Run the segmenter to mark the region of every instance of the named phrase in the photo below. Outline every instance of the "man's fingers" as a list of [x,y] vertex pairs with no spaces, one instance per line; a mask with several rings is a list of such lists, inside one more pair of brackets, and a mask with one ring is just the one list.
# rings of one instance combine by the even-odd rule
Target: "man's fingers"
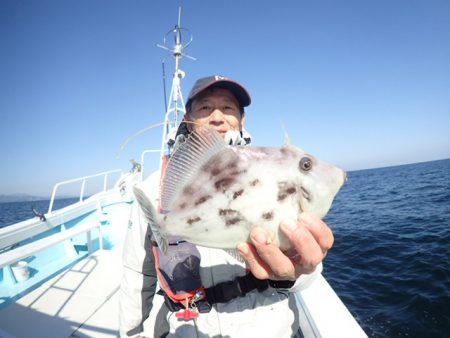
[[296,256],[292,258],[295,264],[304,271],[309,272],[314,271],[315,267],[322,262],[324,255],[322,248],[318,243],[313,235],[306,226],[304,226],[301,222],[297,222],[293,220],[286,220],[281,223],[281,229],[291,242],[296,252]]
[[247,266],[251,271],[254,276],[259,279],[271,279],[271,273],[270,269],[266,263],[262,261],[256,251],[255,247],[247,243],[241,243],[237,245],[237,249],[246,262]]
[[247,265],[255,276],[260,279],[271,279],[294,280],[301,274],[313,272],[316,268],[323,260],[328,250],[332,247],[334,240],[333,234],[330,229],[322,220],[315,216],[306,212],[301,214],[298,220],[288,219],[282,222],[280,226],[281,230],[291,243],[292,249],[284,253],[277,246],[273,244],[273,240],[269,233],[262,228],[257,227],[252,230],[250,236],[252,244],[246,243],[242,243],[238,245],[238,250],[247,262]]
[[334,242],[334,238],[333,234],[331,230],[321,219],[314,215],[306,212],[303,212],[299,217],[299,222],[307,228],[312,234],[324,253],[332,247]]
[[294,266],[291,260],[276,246],[272,242],[267,232],[261,228],[257,227],[252,230],[250,237],[256,249],[257,253],[262,260],[269,267],[272,272],[271,278],[273,279],[292,280],[296,279]]
[[246,261],[248,267],[256,278],[261,279],[294,280],[296,279],[296,270],[292,261],[276,246],[272,244],[271,239],[268,234],[264,229],[256,227],[251,231],[250,238],[253,244],[245,243],[241,243],[236,247]]

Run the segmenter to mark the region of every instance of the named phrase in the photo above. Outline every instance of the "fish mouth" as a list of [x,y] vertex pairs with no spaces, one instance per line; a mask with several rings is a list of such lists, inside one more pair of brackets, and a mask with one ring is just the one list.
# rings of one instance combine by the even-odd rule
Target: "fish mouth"
[[299,188],[301,189],[302,197],[308,201],[309,203],[311,200],[311,196],[308,190],[302,186]]
[[301,192],[299,200],[300,204],[300,208],[302,212],[306,211],[306,206],[311,200],[311,196],[308,190],[306,190],[302,185],[300,188]]

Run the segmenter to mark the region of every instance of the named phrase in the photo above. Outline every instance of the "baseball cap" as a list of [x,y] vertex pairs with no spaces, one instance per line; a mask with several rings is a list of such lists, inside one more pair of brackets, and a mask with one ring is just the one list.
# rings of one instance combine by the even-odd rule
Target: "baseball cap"
[[197,80],[190,92],[186,103],[186,107],[191,103],[193,99],[206,89],[214,87],[218,87],[227,89],[231,91],[235,96],[242,107],[245,107],[251,104],[251,99],[250,95],[247,91],[242,85],[235,81],[223,76],[217,75],[201,78]]

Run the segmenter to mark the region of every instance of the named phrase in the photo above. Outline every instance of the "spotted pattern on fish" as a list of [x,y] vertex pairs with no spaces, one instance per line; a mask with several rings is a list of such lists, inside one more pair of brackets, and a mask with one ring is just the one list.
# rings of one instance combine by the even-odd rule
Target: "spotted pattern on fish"
[[210,172],[212,176],[218,176],[216,175],[220,174],[221,171],[220,168],[216,168],[218,167],[214,168],[210,171]]
[[203,196],[198,199],[195,203],[195,206],[197,206],[203,203],[212,198],[212,196],[210,195],[205,195],[207,196]]
[[298,191],[293,183],[283,182],[279,182],[278,185],[279,190],[278,193],[277,200],[280,202],[285,200],[288,196],[296,193]]
[[219,215],[221,216],[224,221],[226,226],[235,225],[240,222],[244,220],[240,212],[236,210],[232,209],[219,209]]
[[230,209],[219,209],[219,215],[222,216],[228,216],[232,215],[231,216],[237,215],[240,213],[236,210]]
[[225,177],[221,178],[214,183],[214,185],[217,191],[220,191],[225,192],[236,180],[236,178],[234,177]]
[[280,149],[280,153],[284,155],[285,154],[287,153],[287,148],[285,147],[281,147]]
[[221,174],[225,175],[229,175],[230,170],[236,171],[235,170],[239,165],[237,157],[236,159],[235,157],[231,162],[226,161],[226,159],[220,158],[219,158],[215,160],[217,161],[211,161],[207,163],[202,167],[202,171],[206,172],[210,174],[212,178]]
[[208,163],[201,169],[204,171],[210,173],[211,176],[213,177],[219,175],[223,170],[223,169],[220,164],[221,163]]
[[229,175],[233,176],[237,176],[247,173],[247,170],[243,169],[241,170],[236,170],[229,173]]
[[226,220],[225,225],[227,226],[234,225],[242,221],[244,219],[237,217],[233,217],[235,218],[227,219]]
[[266,220],[272,220],[274,216],[274,212],[272,211],[268,212],[262,214],[262,218]]
[[228,163],[227,162],[226,168],[228,168],[233,169],[238,167],[238,160],[236,159],[232,161]]
[[197,216],[192,218],[191,218],[187,220],[187,222],[190,226],[191,225],[197,222],[201,221],[201,218]]
[[[138,200],[155,234],[159,234],[158,242],[166,244],[171,236],[185,239],[194,244],[215,248],[234,249],[238,243],[248,240],[250,232],[254,226],[261,226],[274,235],[273,241],[283,251],[291,249],[292,243],[280,234],[278,228],[284,218],[296,218],[300,212],[305,210],[321,217],[327,213],[335,196],[345,179],[345,175],[342,171],[315,158],[293,145],[285,145],[279,148],[241,146],[229,147],[218,133],[207,128],[197,130],[171,155],[162,184],[160,198],[160,207],[168,216],[157,215],[154,207],[142,196]],[[305,157],[313,159],[314,165],[307,175],[299,169],[299,164]]]
[[233,195],[233,200],[242,195],[244,191],[244,189],[240,189],[240,190],[234,192]]
[[290,147],[285,147],[285,146],[280,148],[280,154],[284,156],[296,157],[296,152]]
[[186,186],[183,190],[183,194],[186,195],[193,195],[195,193],[195,189],[191,186],[190,185]]

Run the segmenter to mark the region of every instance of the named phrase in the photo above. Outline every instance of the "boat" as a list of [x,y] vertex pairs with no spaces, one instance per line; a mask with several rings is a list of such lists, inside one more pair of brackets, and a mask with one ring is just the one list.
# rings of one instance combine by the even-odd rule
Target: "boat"
[[[162,126],[161,148],[143,151],[140,163],[134,162],[130,171],[118,169],[60,182],[55,185],[50,200],[49,208],[46,213],[35,212],[36,217],[0,229],[0,338],[41,337],[119,337],[118,316],[118,298],[121,275],[121,255],[130,212],[135,200],[132,191],[133,186],[144,179],[145,159],[150,152],[159,154],[161,167],[163,155],[169,151],[168,145],[180,123],[179,117],[185,112],[181,84],[185,74],[180,68],[181,57],[193,58],[183,52],[192,41],[192,35],[188,43],[183,43],[181,36],[191,32],[180,25],[181,12],[180,8],[176,27],[166,34],[163,45],[158,46],[171,52],[175,64],[172,81],[172,86]],[[299,310],[301,329],[304,337],[367,337],[355,319],[321,274],[307,289],[295,294]],[[77,202],[59,209],[54,210],[54,202],[61,187],[69,184],[79,184],[80,190]],[[104,182],[101,189],[88,197],[84,196],[87,186],[94,179]],[[174,35],[174,46],[168,46],[167,38]]]

